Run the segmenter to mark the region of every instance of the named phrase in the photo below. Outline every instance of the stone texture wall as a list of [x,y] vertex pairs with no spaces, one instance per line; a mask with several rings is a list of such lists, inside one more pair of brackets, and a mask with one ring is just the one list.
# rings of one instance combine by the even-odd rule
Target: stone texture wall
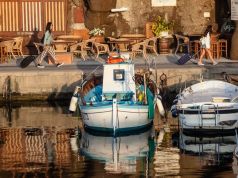
[[20,70],[10,74],[6,71],[7,72],[1,71],[0,74],[0,85],[2,86],[0,89],[0,101],[7,98],[11,95],[12,99],[16,98],[20,100],[37,99],[41,100],[44,99],[59,99],[67,97],[70,93],[72,94],[76,86],[80,84],[82,77],[82,71],[78,69],[74,70],[58,70],[54,72],[50,71],[26,71]]
[[[174,19],[175,23],[174,32],[179,32],[180,31],[186,33],[201,33],[207,25],[209,23],[214,23],[215,19],[215,0],[177,0],[177,6],[173,7],[151,7],[151,0],[135,0],[131,1],[125,0],[89,0],[89,2],[85,10],[85,26],[90,29],[97,27],[105,28],[106,32],[106,35],[114,35],[119,36],[123,33],[145,33],[145,26],[146,22],[153,21],[157,18],[158,15],[164,16],[167,12],[169,21]],[[122,7],[127,7],[129,11],[112,13],[110,9],[116,8],[120,8]],[[211,17],[210,20],[204,18],[204,12],[210,12]]]

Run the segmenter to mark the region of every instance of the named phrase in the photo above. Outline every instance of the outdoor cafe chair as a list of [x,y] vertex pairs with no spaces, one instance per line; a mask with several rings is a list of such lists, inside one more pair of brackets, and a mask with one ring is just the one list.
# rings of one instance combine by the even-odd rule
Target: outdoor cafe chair
[[189,38],[187,37],[182,35],[176,34],[175,35],[177,41],[177,45],[175,51],[175,55],[177,55],[177,53],[181,48],[186,47],[187,49],[188,54],[190,49],[189,43],[190,45]]
[[111,51],[109,51],[109,46],[107,44],[103,44],[95,42],[93,43],[95,44],[93,44],[95,48],[96,56],[96,60],[98,58],[100,54],[107,54]]
[[5,48],[3,54],[3,55],[7,57],[7,60],[9,58],[10,60],[12,56],[15,60],[16,58],[16,57],[13,52],[13,46],[15,42],[14,40],[6,40],[8,41],[3,41],[1,42],[4,47],[5,45]]
[[142,54],[145,59],[147,60],[148,58],[147,59],[146,48],[146,43],[144,42],[138,42],[140,43],[133,44],[131,48],[130,58],[132,59],[135,58],[136,55],[138,54]]
[[144,39],[145,45],[146,50],[152,50],[158,57],[157,49],[156,51],[157,47],[157,42],[158,38],[157,37],[153,37],[145,40]]
[[88,52],[90,52],[94,54],[93,49],[93,45],[95,41],[95,39],[87,39],[89,40],[84,40],[81,42],[74,44],[70,46],[70,52],[72,52],[77,55],[81,55],[81,56],[85,62],[86,58],[87,54],[88,56]]
[[4,55],[5,53],[5,48],[6,48],[4,44],[1,42],[0,43],[0,63],[2,63],[6,62],[6,56]]
[[38,55],[41,54],[42,50],[43,52],[43,46],[45,46],[41,43],[37,43],[36,42],[32,43],[34,44],[37,50],[37,53]]
[[22,47],[23,41],[23,37],[15,37],[14,39],[13,37],[14,43],[12,49],[14,54],[16,54],[18,56],[23,56]]

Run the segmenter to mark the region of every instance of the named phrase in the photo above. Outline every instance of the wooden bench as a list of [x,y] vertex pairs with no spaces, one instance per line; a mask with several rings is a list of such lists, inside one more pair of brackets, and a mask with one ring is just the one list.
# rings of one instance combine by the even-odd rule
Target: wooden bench
[[[57,52],[55,53],[57,61],[58,62],[62,63],[63,62],[65,64],[72,64],[73,60],[73,53],[69,52]],[[52,63],[49,59],[49,64],[53,64]]]

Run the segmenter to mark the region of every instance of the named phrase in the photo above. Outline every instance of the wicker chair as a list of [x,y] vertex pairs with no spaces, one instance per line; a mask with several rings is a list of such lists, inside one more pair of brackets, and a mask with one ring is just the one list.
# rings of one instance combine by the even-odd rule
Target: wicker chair
[[177,46],[175,51],[175,55],[177,55],[177,53],[180,47],[185,47],[183,46],[187,47],[188,53],[189,53],[190,48],[189,43],[190,45],[189,38],[188,37],[181,35],[175,34],[175,35],[177,42]]
[[107,54],[111,51],[109,51],[109,46],[107,44],[103,44],[95,42],[94,41],[94,45],[96,53],[96,60],[98,58],[100,54]]
[[34,44],[37,50],[38,55],[41,54],[42,50],[43,52],[43,46],[45,46],[41,43],[35,43],[34,41],[33,45]]
[[159,38],[155,37],[154,37],[147,39],[143,42],[145,42],[145,46],[146,50],[152,50],[158,57],[157,49],[156,51],[157,47],[157,39]]
[[147,60],[148,58],[146,52],[146,42],[138,42],[140,43],[135,43],[137,44],[132,45],[130,57],[131,59],[136,58],[134,57],[138,54],[142,54],[145,59]]
[[12,48],[14,54],[16,54],[18,56],[23,56],[22,47],[23,41],[23,37],[16,37],[15,36],[14,41],[15,42]]
[[0,63],[2,63],[6,62],[7,58],[5,55],[5,51],[6,45],[5,47],[4,43],[0,42]]
[[15,43],[15,41],[13,40],[8,40],[6,41],[1,42],[4,47],[5,45],[5,48],[3,54],[3,55],[7,57],[7,58],[10,57],[10,60],[12,56],[15,60],[16,58],[16,57],[13,52],[13,47]]
[[93,50],[93,44],[95,41],[95,39],[88,39],[90,40],[85,40],[79,43],[74,44],[70,46],[70,52],[72,52],[77,55],[81,55],[81,56],[85,62],[86,59],[86,55],[87,56],[89,51],[93,53],[94,53]]

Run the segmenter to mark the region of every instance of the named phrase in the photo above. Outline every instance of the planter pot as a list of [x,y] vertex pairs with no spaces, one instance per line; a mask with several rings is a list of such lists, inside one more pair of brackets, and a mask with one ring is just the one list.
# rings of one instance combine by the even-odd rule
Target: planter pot
[[159,41],[159,53],[162,54],[168,54],[169,52],[169,42],[168,38],[160,38]]
[[160,36],[163,37],[169,36],[168,35],[168,31],[162,31],[161,33],[160,31]]
[[96,42],[100,43],[104,43],[105,42],[104,37],[105,36],[94,36],[90,38],[95,39]]

